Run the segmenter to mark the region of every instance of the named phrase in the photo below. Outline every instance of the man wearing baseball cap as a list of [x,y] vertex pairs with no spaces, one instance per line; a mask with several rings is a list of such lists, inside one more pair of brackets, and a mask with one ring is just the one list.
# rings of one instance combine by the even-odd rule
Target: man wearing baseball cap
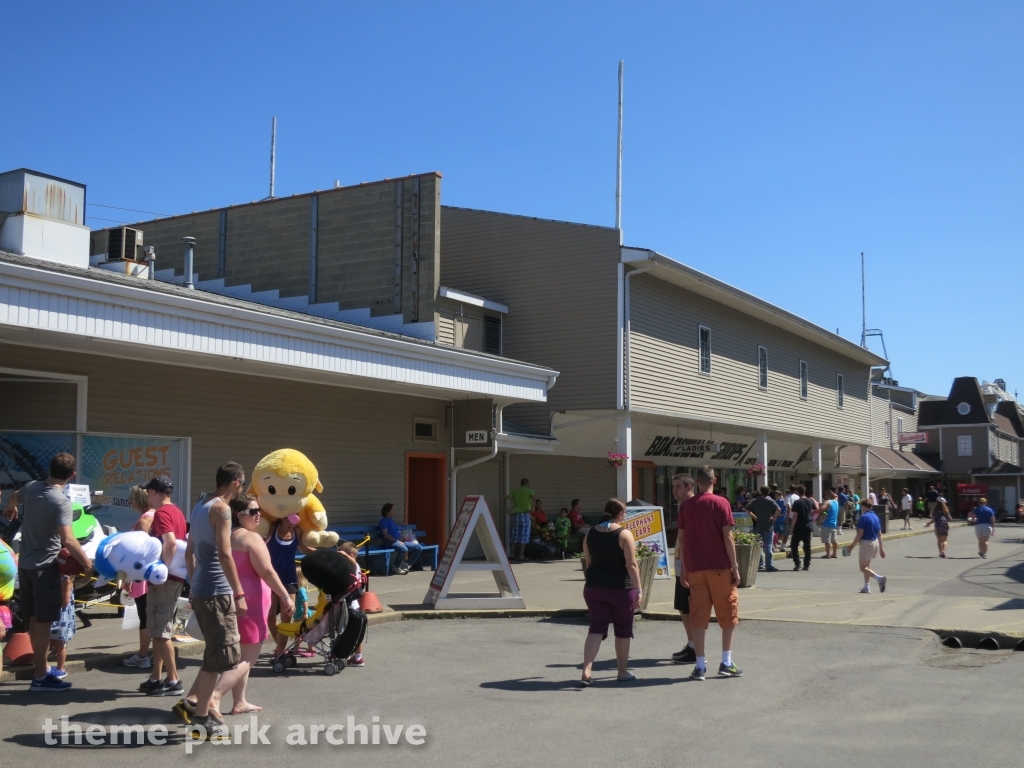
[[[184,583],[182,579],[169,574],[167,581],[160,585],[150,585],[148,589],[146,619],[153,645],[153,665],[150,678],[140,685],[140,691],[149,695],[183,695],[183,687],[178,675],[172,643],[174,618]],[[176,541],[186,539],[186,523],[183,512],[170,501],[174,486],[170,478],[161,475],[153,477],[143,488],[148,492],[149,506],[155,509],[150,535],[162,541],[162,552],[161,559],[166,565],[171,563],[176,550]],[[166,668],[166,679],[161,679],[161,673]]]

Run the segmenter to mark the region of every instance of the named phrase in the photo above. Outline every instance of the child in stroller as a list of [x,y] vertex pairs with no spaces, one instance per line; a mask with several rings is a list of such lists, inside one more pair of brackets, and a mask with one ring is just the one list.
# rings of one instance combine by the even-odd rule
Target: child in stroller
[[324,659],[324,673],[330,676],[345,668],[362,642],[366,632],[366,615],[349,604],[363,584],[363,575],[352,558],[333,549],[321,548],[312,551],[303,558],[301,568],[304,577],[319,590],[318,602],[312,616],[278,626],[278,634],[292,639],[291,646],[275,658],[272,668],[278,674],[295,665],[300,645],[304,642]]

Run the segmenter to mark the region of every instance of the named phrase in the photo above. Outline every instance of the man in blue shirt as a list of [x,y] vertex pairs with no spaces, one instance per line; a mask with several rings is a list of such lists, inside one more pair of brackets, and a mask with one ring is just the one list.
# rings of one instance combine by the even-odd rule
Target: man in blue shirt
[[996,514],[994,510],[987,506],[987,499],[983,497],[979,501],[979,505],[972,510],[969,516],[969,520],[975,523],[975,532],[978,540],[979,556],[983,559],[987,559],[987,551],[989,538],[994,534],[994,526],[996,518]]
[[419,560],[422,548],[420,544],[414,540],[410,541],[402,541],[401,531],[398,525],[392,518],[394,504],[388,503],[382,507],[379,529],[383,541],[395,549],[394,560],[391,567],[391,573],[404,576]]
[[821,528],[821,540],[825,547],[825,553],[821,559],[837,558],[838,547],[836,537],[839,513],[839,507],[834,491],[828,489],[825,493],[825,500],[818,506],[818,510]]
[[870,593],[870,578],[876,578],[881,592],[886,592],[887,577],[876,573],[870,569],[871,560],[877,555],[885,558],[882,540],[881,525],[877,516],[873,511],[871,501],[866,499],[860,502],[861,514],[857,524],[857,532],[854,540],[848,549],[844,549],[844,554],[849,554],[856,550],[858,554],[860,569],[864,577],[864,584],[860,592],[866,594]]

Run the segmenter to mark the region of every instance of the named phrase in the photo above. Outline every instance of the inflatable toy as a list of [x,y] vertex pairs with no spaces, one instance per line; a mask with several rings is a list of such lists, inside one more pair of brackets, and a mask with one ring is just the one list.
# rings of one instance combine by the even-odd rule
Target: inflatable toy
[[17,564],[16,557],[12,549],[2,540],[0,540],[0,601],[9,600],[13,594],[17,572]]
[[337,533],[326,531],[327,523],[326,511],[313,492],[321,492],[323,488],[319,481],[317,469],[305,455],[295,449],[283,449],[272,452],[259,461],[253,470],[249,493],[259,501],[262,515],[258,531],[264,538],[268,535],[273,522],[294,515],[298,515],[303,544],[309,548],[336,547],[339,538]]
[[131,581],[147,581],[153,584],[164,584],[169,574],[182,579],[186,578],[185,553],[187,541],[177,540],[175,556],[170,564],[161,562],[162,541],[142,531],[130,531],[109,535],[99,543],[93,563],[101,584],[119,578]]

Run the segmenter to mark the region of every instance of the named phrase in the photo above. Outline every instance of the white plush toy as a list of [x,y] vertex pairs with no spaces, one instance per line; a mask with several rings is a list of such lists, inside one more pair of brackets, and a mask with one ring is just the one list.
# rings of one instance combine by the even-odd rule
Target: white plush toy
[[175,555],[169,566],[161,561],[162,541],[140,530],[112,534],[101,541],[94,559],[94,567],[100,577],[99,582],[103,583],[120,578],[130,581],[147,581],[153,584],[162,584],[166,582],[169,574],[182,579],[186,578],[185,553],[187,541],[177,540]]

